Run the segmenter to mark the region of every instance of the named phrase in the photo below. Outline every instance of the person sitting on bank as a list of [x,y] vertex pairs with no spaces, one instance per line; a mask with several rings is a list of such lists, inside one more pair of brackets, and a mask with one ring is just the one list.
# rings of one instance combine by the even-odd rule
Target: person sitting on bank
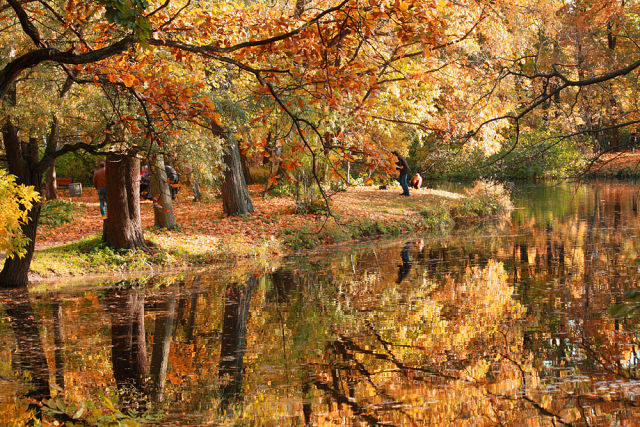
[[399,159],[396,163],[399,170],[399,174],[400,174],[398,179],[402,187],[403,191],[402,195],[406,196],[410,196],[409,189],[407,182],[407,178],[411,170],[406,159],[396,151],[391,152]]
[[418,173],[417,173],[411,178],[410,182],[410,186],[414,188],[415,189],[420,189],[422,185],[422,178],[420,174]]
[[102,217],[105,218],[107,213],[106,190],[106,176],[105,163],[101,161],[98,165],[98,169],[94,173],[93,178],[93,182],[94,186],[97,190],[100,206],[100,212]]

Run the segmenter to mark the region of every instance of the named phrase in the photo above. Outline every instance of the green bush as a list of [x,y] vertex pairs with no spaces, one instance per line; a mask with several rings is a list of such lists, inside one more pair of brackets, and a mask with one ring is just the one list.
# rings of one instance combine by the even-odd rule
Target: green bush
[[377,220],[373,220],[368,218],[364,218],[360,220],[351,222],[348,226],[353,237],[356,238],[364,238],[382,235],[389,235],[396,236],[401,234],[403,230],[400,225],[393,223],[387,223]]
[[554,139],[551,131],[540,131],[521,135],[514,148],[511,141],[493,155],[488,155],[481,149],[460,150],[456,148],[449,149],[434,142],[413,149],[411,161],[417,163],[423,177],[429,179],[462,179],[469,180],[490,177],[505,180],[564,178],[582,170],[586,166],[587,157],[583,150],[584,142],[579,139]]
[[296,229],[287,228],[282,231],[284,236],[283,240],[285,245],[294,250],[310,249],[319,245],[320,241],[316,232],[312,231],[308,226],[307,226]]
[[42,209],[39,224],[43,226],[54,228],[71,221],[76,214],[81,208],[73,202],[64,200],[54,200],[45,203]]
[[328,225],[324,233],[324,236],[328,242],[335,243],[340,243],[354,239],[348,227],[344,226],[334,225]]
[[270,187],[268,191],[268,195],[275,197],[286,197],[291,196],[295,194],[295,184],[284,179],[279,179],[278,183]]
[[308,201],[300,200],[296,202],[296,207],[294,211],[297,214],[306,214],[327,215],[329,212],[327,205],[324,199],[314,199]]
[[513,207],[511,201],[509,193],[502,184],[487,180],[477,180],[472,187],[465,190],[465,197],[458,200],[451,208],[451,214],[455,221],[474,219],[481,219],[489,217],[498,217],[503,216],[509,213]]
[[341,179],[337,180],[335,180],[331,181],[330,186],[330,190],[334,193],[347,191],[347,185],[345,181]]
[[422,224],[426,230],[437,232],[443,232],[449,230],[454,223],[448,210],[442,207],[426,207],[419,212],[422,218]]

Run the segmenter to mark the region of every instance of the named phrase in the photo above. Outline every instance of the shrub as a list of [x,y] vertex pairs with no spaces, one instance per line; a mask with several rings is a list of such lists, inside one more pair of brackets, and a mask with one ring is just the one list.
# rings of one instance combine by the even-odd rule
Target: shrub
[[324,235],[327,241],[331,243],[340,243],[354,239],[348,227],[344,226],[333,225],[329,225],[326,229]]
[[287,228],[283,230],[284,239],[283,237],[284,244],[294,250],[310,249],[316,246],[320,243],[317,233],[311,230],[308,225],[297,229]]
[[45,203],[42,209],[40,220],[41,225],[54,228],[71,221],[76,214],[81,208],[73,202],[64,200],[54,200]]
[[437,232],[444,232],[451,228],[453,221],[448,210],[442,207],[426,207],[419,212],[422,218],[422,224],[426,230]]
[[[587,157],[583,149],[584,141],[579,138],[555,140],[553,130],[537,130],[527,134],[521,134],[517,144],[513,146],[514,141],[509,141],[499,151],[492,155],[487,155],[482,149],[474,148],[460,150],[456,147],[451,148],[443,147],[434,141],[414,149],[410,161],[418,162],[418,169],[422,171],[423,179],[462,179],[469,180],[487,177],[495,177],[504,180],[562,178],[572,175],[585,168]],[[477,167],[484,164],[483,168]]]
[[451,213],[455,221],[470,219],[480,219],[488,217],[498,217],[503,216],[509,213],[513,207],[511,202],[509,193],[502,184],[487,180],[477,180],[472,187],[465,190],[466,197],[458,200],[451,208]]
[[329,212],[327,205],[324,199],[313,199],[308,201],[300,200],[296,201],[296,207],[294,211],[297,214],[306,214],[327,215]]

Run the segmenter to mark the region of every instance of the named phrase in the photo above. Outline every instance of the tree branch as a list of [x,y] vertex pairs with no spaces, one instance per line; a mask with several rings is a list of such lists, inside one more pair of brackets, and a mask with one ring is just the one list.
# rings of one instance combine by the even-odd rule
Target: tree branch
[[128,36],[110,45],[103,48],[79,54],[75,54],[71,51],[62,51],[52,48],[44,48],[33,50],[15,59],[7,64],[0,72],[0,99],[4,98],[11,84],[18,76],[23,71],[44,62],[50,61],[62,64],[85,64],[99,61],[123,52],[133,45],[135,39],[131,36]]

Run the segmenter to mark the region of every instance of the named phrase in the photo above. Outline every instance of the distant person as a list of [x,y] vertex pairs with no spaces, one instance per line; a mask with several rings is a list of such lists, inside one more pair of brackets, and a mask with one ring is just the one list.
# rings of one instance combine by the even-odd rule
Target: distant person
[[168,165],[165,165],[165,170],[167,178],[169,183],[169,187],[172,200],[174,200],[178,190],[177,189],[176,185],[179,181],[179,177],[178,174],[174,168]]
[[635,153],[636,149],[637,146],[640,139],[638,135],[638,134],[637,130],[633,130],[630,134],[629,139],[629,144],[632,148],[632,152]]
[[410,182],[410,186],[415,189],[420,189],[422,186],[422,178],[420,174],[418,173],[417,173],[411,178]]
[[391,151],[398,159],[396,165],[399,170],[399,174],[400,174],[398,179],[402,187],[403,191],[402,195],[406,196],[410,196],[409,189],[407,182],[408,175],[411,171],[406,159],[402,156],[396,151]]
[[140,176],[140,193],[141,197],[148,198],[149,198],[150,188],[150,175],[148,169],[146,165],[143,165],[141,169]]
[[106,176],[105,163],[101,161],[98,165],[98,169],[94,172],[93,179],[93,183],[97,191],[99,200],[101,217],[106,218],[107,209],[106,192]]

